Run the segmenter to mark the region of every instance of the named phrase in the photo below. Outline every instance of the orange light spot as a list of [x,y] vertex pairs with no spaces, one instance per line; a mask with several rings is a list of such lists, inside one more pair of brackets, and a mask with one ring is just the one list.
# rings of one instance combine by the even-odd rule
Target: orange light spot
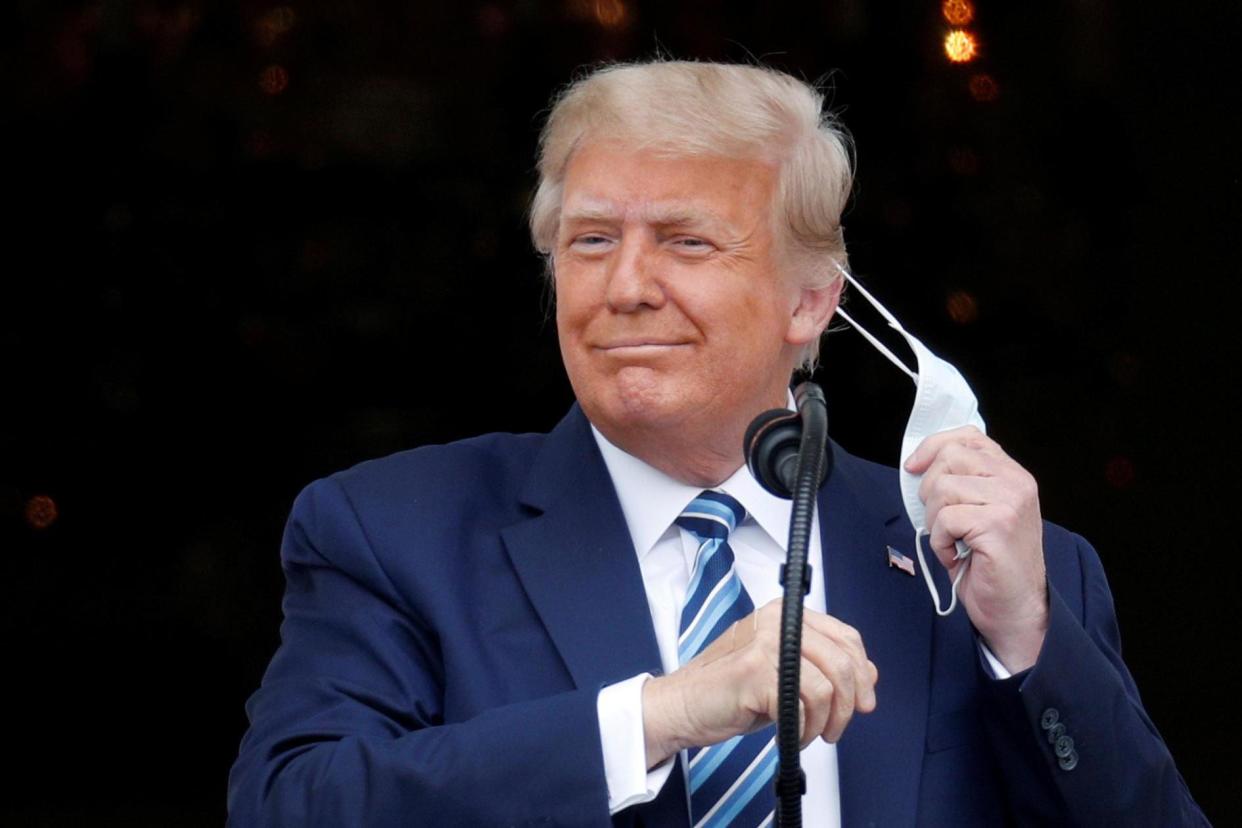
[[272,65],[265,68],[260,75],[259,86],[264,93],[271,96],[279,95],[287,88],[289,80],[288,74],[284,67],[279,65]]
[[45,529],[52,525],[58,517],[58,508],[51,497],[44,495],[37,495],[30,498],[25,505],[25,519],[32,528],[39,530]]
[[621,28],[629,22],[629,11],[623,0],[594,0],[592,9],[595,19],[606,28]]
[[999,86],[994,78],[984,72],[971,77],[968,86],[971,97],[977,102],[992,102],[998,99],[1000,92]]
[[262,45],[270,47],[284,34],[293,28],[296,21],[296,13],[290,6],[279,6],[269,11],[256,20],[254,26],[255,36]]
[[978,45],[974,35],[965,30],[957,29],[950,32],[945,38],[944,47],[946,55],[951,62],[958,63],[964,63],[972,60],[978,55]]
[[967,0],[944,0],[941,6],[942,14],[946,21],[955,26],[965,26],[973,20],[975,11],[972,3]]
[[963,325],[973,323],[978,317],[978,302],[972,294],[966,291],[959,290],[950,294],[946,303],[946,309],[949,316],[956,324]]

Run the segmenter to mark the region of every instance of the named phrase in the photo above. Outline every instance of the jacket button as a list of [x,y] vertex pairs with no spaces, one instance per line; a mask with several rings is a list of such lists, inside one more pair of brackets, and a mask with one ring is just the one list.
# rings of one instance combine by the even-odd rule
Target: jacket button
[[1047,733],[1047,739],[1050,744],[1055,744],[1061,737],[1065,735],[1066,729],[1065,724],[1058,722],[1051,727]]
[[1071,771],[1078,765],[1078,754],[1072,748],[1067,755],[1058,759],[1058,763],[1061,769],[1065,771]]
[[1054,708],[1047,708],[1042,714],[1040,723],[1043,730],[1048,730],[1054,726],[1059,720],[1059,712]]
[[1056,740],[1054,750],[1058,758],[1063,760],[1072,755],[1076,755],[1074,748],[1074,742],[1071,737],[1063,735]]

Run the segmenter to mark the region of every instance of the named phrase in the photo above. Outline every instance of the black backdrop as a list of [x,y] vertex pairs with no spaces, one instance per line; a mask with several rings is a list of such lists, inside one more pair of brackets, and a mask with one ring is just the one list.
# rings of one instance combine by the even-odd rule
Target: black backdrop
[[[1107,0],[974,3],[978,58],[961,66],[946,60],[940,3],[579,0],[435,3],[179,0],[39,4],[26,0],[0,10],[7,228],[0,307],[4,405],[0,407],[0,544],[4,552],[5,747],[16,764],[0,811],[8,824],[213,825],[223,820],[225,775],[245,725],[242,706],[277,643],[280,528],[296,491],[310,480],[371,456],[489,430],[547,430],[570,403],[540,273],[523,228],[540,113],[554,89],[585,63],[654,55],[764,61],[825,84],[858,144],[858,186],[845,223],[854,267],[915,333],[960,366],[976,388],[993,434],[1040,479],[1045,515],[1091,538],[1112,577],[1129,662],[1193,792],[1219,825],[1238,821],[1233,617],[1238,501],[1231,395],[1237,385],[1238,119],[1235,96],[1237,16],[1231,3],[1138,4]],[[859,454],[894,463],[911,388],[853,333],[830,335],[819,377],[829,392],[834,438]]]

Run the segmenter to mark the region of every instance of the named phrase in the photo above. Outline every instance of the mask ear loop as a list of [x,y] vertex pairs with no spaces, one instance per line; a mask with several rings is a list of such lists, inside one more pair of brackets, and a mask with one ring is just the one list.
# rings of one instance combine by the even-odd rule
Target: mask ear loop
[[904,364],[893,352],[852,318],[845,310],[838,307],[836,313],[843,318],[872,345],[885,356],[900,370],[912,379],[917,386],[918,380],[918,375]]
[[833,260],[834,265],[850,285],[860,293],[886,320],[890,325],[898,330],[905,331],[894,315],[890,312],[857,281],[840,263]]
[[[904,364],[893,352],[873,335],[855,321],[849,313],[839,306],[835,312],[843,318],[874,347],[894,364],[900,370],[912,379],[917,386],[918,380],[918,375]],[[832,261],[847,282],[861,294],[888,322],[890,326],[900,331],[905,331],[896,318],[877,300],[867,292],[838,262]]]
[[971,549],[961,540],[956,541],[957,551],[953,560],[962,561],[951,583],[951,598],[948,607],[942,610],[940,597],[925,559],[922,542],[923,535],[928,534],[925,529],[915,529],[916,552],[927,587],[934,603],[934,608],[938,616],[945,617],[951,614],[956,607],[958,587],[970,564]]

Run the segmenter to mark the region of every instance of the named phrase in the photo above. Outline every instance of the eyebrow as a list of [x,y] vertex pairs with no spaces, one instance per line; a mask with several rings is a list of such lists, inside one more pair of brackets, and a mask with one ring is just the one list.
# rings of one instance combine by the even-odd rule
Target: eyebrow
[[[726,226],[728,222],[713,212],[688,204],[664,202],[651,202],[642,207],[642,217],[645,222],[659,226],[683,227],[688,226]],[[585,221],[621,221],[624,211],[612,200],[582,197],[573,202],[562,212],[562,221],[568,222]]]

